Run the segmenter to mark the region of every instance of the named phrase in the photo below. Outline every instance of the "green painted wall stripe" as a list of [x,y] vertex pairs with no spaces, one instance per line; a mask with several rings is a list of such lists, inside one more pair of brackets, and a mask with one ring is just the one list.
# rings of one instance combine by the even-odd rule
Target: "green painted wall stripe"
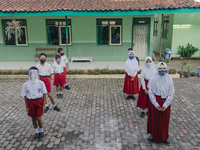
[[[27,11],[21,12],[13,12],[13,15],[16,16],[67,16],[65,15],[71,16],[75,16],[94,15],[145,15],[162,14],[180,13],[195,13],[200,12],[200,8],[180,8],[178,9],[168,9],[150,10],[143,10],[145,11],[137,10],[133,10],[123,11],[119,10],[111,11],[79,11],[65,10],[67,11],[61,10],[54,11],[38,12],[25,12]],[[1,10],[0,15],[1,16],[12,16],[12,12],[2,12]]]

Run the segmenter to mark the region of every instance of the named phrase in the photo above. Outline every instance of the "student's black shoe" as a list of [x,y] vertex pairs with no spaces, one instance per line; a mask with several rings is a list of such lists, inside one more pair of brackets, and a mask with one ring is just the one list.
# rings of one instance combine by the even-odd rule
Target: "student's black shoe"
[[60,94],[57,94],[57,98],[60,98]]
[[167,139],[164,141],[165,145],[166,143],[169,147],[170,145],[171,144],[169,139]]
[[130,100],[131,98],[131,96],[129,94],[126,99],[126,100]]
[[35,140],[39,139],[39,133],[35,133],[33,140],[34,139]]
[[68,90],[70,90],[70,87],[67,85],[65,85],[64,88]]
[[134,100],[135,100],[135,98],[132,94],[131,99]]
[[147,139],[148,144],[149,143],[153,141],[154,140],[151,134],[150,135]]
[[40,132],[39,134],[39,138],[42,139],[44,138],[44,132]]
[[144,112],[141,112],[140,117],[143,118],[144,118],[145,114]]
[[63,94],[60,94],[60,98],[62,99],[63,98]]
[[60,110],[60,108],[56,106],[55,105],[54,110],[55,110],[59,112]]
[[45,107],[47,108],[44,110],[44,114],[45,112],[46,114],[49,109],[49,107]]

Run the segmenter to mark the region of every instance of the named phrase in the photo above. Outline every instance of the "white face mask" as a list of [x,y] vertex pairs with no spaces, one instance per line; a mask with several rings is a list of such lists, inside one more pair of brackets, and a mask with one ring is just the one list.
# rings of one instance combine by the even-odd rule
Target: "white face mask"
[[147,66],[150,67],[152,66],[152,63],[147,63]]
[[38,79],[38,71],[36,70],[30,70],[29,73],[29,79],[32,81],[36,81],[34,80]]

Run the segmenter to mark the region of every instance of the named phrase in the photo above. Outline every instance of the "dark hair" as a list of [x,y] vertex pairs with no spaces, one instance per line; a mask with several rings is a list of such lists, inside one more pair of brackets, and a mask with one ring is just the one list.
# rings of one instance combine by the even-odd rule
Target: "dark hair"
[[38,72],[38,68],[34,66],[33,66],[29,68],[28,72],[31,70],[37,70]]
[[60,55],[56,55],[55,58],[56,61],[58,58],[61,58]]
[[58,48],[57,52],[59,53],[64,50],[62,48]]
[[48,56],[44,53],[41,53],[39,56],[39,59],[43,54],[46,58]]
[[128,50],[131,51],[129,50],[133,50],[133,48],[129,48]]

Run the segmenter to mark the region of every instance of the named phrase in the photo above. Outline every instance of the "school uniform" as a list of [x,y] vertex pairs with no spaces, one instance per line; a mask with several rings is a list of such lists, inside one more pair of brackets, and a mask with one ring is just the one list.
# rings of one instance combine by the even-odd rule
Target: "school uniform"
[[51,81],[50,76],[53,72],[51,65],[45,62],[46,63],[42,66],[43,65],[39,64],[35,67],[37,67],[39,71],[39,79],[44,82],[47,89],[47,92],[50,93],[51,91]]
[[[149,98],[148,94],[147,96],[146,94],[144,90],[146,90],[144,89],[148,90],[148,87],[147,86],[150,79],[155,73],[155,66],[151,58],[152,57],[146,57],[145,60],[144,68],[142,69],[141,74],[141,83],[140,90],[137,103],[137,107],[142,108],[143,110],[147,108],[148,108]],[[152,62],[150,63],[146,63],[147,60],[149,60]]]
[[[65,80],[66,78],[66,63],[69,63],[67,58],[64,54],[62,57],[61,55],[61,64],[62,62],[65,66],[63,69],[63,74]],[[55,59],[54,58],[54,63],[57,63]],[[66,84],[66,83],[65,82],[65,84]]]
[[[169,132],[168,134],[169,128],[170,110],[172,99],[173,101],[174,87],[173,81],[172,79],[167,72],[164,76],[159,75],[159,73],[156,73],[150,80],[148,86],[149,90],[149,94],[150,102],[151,102],[148,106],[148,114],[147,129],[147,133],[150,133],[155,141],[159,142],[163,142],[167,140],[169,137]],[[158,111],[157,108],[158,106],[168,108],[164,111]],[[157,70],[161,65],[161,63],[163,63],[166,68],[167,68],[167,66],[164,62],[160,62],[157,66]]]
[[43,94],[46,94],[47,92],[44,82],[41,81],[37,79],[35,81],[29,80],[23,84],[21,94],[22,97],[26,96],[28,100],[27,102],[28,102],[29,111],[28,115],[31,117],[41,117],[43,114]]
[[65,80],[63,70],[65,66],[65,64],[63,63],[57,64],[59,63],[54,63],[53,65],[53,69],[55,73],[54,77],[54,81],[53,85],[56,86],[60,86],[58,85],[63,86],[64,86],[65,82]]
[[[131,60],[132,59],[128,58],[125,64],[125,71],[126,73],[124,83],[123,93],[130,94],[128,95],[138,94],[139,92],[139,85],[137,73],[139,70],[138,62],[135,57]],[[131,79],[130,75],[136,76],[135,77],[133,81],[131,81]],[[130,51],[129,54],[129,56],[131,52],[135,53],[132,51]]]

